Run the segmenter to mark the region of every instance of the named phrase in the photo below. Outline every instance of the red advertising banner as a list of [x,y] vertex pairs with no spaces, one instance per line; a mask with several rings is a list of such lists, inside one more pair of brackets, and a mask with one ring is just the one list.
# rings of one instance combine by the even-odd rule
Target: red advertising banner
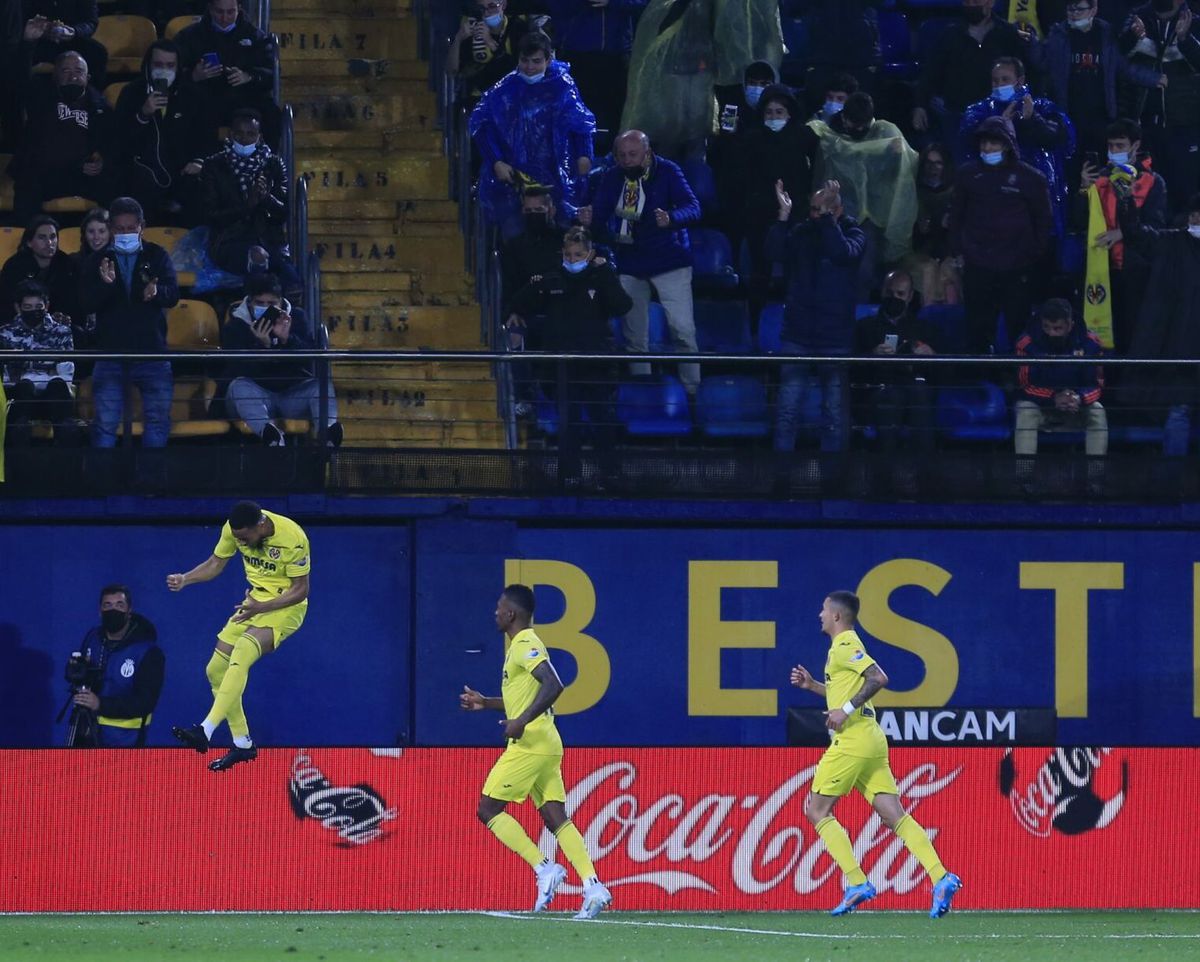
[[[533,874],[473,816],[481,785],[498,751],[474,749],[273,749],[227,773],[211,773],[194,753],[168,749],[136,751],[3,751],[8,817],[0,828],[4,865],[0,894],[1,911],[344,910],[528,910],[534,894]],[[906,803],[933,838],[944,863],[967,883],[954,906],[964,909],[1200,907],[1200,835],[1192,821],[1200,785],[1198,749],[1019,748],[1015,749],[893,749],[891,762]],[[565,766],[570,809],[620,910],[825,910],[839,900],[842,878],[803,815],[803,801],[820,753],[817,749],[568,749]],[[836,809],[879,893],[876,909],[925,907],[929,889],[923,870],[856,794]],[[553,841],[528,803],[510,808],[548,853]]]

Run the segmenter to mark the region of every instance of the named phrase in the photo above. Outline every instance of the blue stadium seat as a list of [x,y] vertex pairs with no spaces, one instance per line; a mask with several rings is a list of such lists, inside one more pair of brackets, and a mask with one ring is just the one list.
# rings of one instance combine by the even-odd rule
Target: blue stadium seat
[[716,179],[713,169],[701,159],[687,159],[680,164],[683,175],[700,203],[702,216],[706,218],[710,217],[719,211],[720,207]]
[[729,354],[752,353],[753,347],[749,325],[749,311],[747,303],[741,300],[710,300],[697,298],[694,303],[694,316],[698,348],[702,352]]
[[[671,344],[665,310],[659,301],[651,301],[648,310],[648,348],[651,352],[664,353],[671,349]],[[625,350],[626,346],[624,342],[622,317],[609,318],[609,328],[615,347],[619,350]]]
[[856,321],[875,316],[879,311],[880,305],[876,303],[861,303],[856,305],[855,310],[855,317]]
[[916,54],[916,63],[925,63],[930,56],[942,33],[950,26],[957,22],[956,18],[944,17],[933,17],[923,21],[917,31]]
[[1086,268],[1086,246],[1084,236],[1079,233],[1067,233],[1062,237],[1058,247],[1058,267],[1061,272],[1067,274],[1083,274]]
[[737,289],[740,279],[733,265],[733,256],[730,242],[722,232],[707,228],[697,228],[689,231],[693,260],[693,285],[698,293],[728,293]]
[[1004,442],[1012,437],[1013,429],[1004,394],[996,385],[987,382],[972,386],[940,389],[938,393],[936,417],[938,426],[946,436],[955,440]]
[[618,419],[629,435],[639,437],[681,437],[692,433],[692,423],[686,390],[677,379],[669,374],[622,383],[618,390],[616,406]]
[[782,346],[782,333],[785,308],[782,303],[771,303],[764,306],[759,318],[758,329],[758,351],[763,354],[773,354],[780,353]]
[[907,18],[903,13],[892,11],[883,11],[878,14],[878,21],[883,75],[902,80],[910,80],[916,76],[918,66],[914,63],[912,51],[912,38]]
[[938,329],[940,336],[941,354],[966,354],[966,332],[965,309],[960,305],[927,305],[920,312],[920,318],[930,323]]
[[712,438],[738,437],[745,438],[759,438],[767,436],[771,429],[765,384],[758,378],[744,375],[732,376],[704,377],[697,390],[697,422],[704,436]]

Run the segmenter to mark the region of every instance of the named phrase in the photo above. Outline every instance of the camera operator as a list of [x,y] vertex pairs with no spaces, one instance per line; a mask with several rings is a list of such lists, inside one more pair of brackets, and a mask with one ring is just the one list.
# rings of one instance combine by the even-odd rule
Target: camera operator
[[[73,687],[74,723],[79,715],[87,713],[94,717],[95,725],[73,724],[72,731],[80,734],[68,742],[70,747],[140,747],[144,745],[151,715],[161,693],[166,658],[157,643],[156,630],[150,620],[133,611],[129,587],[112,583],[102,588],[100,595],[100,625],[91,629],[84,638],[79,658],[72,656],[66,674]],[[89,738],[86,734],[89,728],[95,734]]]

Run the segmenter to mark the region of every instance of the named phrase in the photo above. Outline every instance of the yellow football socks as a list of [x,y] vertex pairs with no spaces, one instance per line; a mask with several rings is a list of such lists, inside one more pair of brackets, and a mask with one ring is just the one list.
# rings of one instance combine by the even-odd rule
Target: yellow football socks
[[544,860],[544,856],[524,831],[519,822],[505,812],[501,812],[487,823],[487,828],[507,847],[523,858],[535,870]]
[[816,830],[823,841],[827,850],[845,875],[849,884],[853,886],[866,883],[866,876],[860,867],[854,855],[851,841],[843,826],[832,816],[828,816],[816,824]]
[[[231,734],[244,736],[248,731],[246,719],[240,702],[246,687],[249,669],[262,656],[258,644],[247,634],[237,640],[216,692],[213,705],[203,722],[206,732],[210,732],[210,725],[214,728],[224,720],[229,720]],[[209,674],[210,682],[215,674]],[[219,656],[214,653],[214,660]]]
[[571,820],[567,820],[555,833],[559,845],[564,854],[576,870],[581,880],[586,881],[594,878],[596,873],[582,836]]
[[[209,681],[214,698],[218,695],[223,680],[229,666],[230,656],[215,649],[206,669],[206,674]],[[247,721],[240,696],[229,708],[225,717],[229,725],[230,731],[234,738],[248,738],[249,732]]]
[[923,827],[907,814],[898,821],[894,831],[927,872],[932,883],[936,884],[947,872]]

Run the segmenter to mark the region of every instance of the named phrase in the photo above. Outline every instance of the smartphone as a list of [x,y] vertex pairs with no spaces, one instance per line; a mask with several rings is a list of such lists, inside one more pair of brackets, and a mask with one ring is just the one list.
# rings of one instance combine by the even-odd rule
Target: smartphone
[[270,305],[259,320],[261,322],[273,326],[276,321],[283,312],[277,307]]
[[724,105],[720,119],[720,128],[723,132],[730,133],[735,132],[737,128],[738,112],[738,107],[736,104]]
[[1087,151],[1084,156],[1084,163],[1089,166],[1096,167],[1100,166],[1100,161],[1098,152],[1094,151]]
[[890,349],[894,351],[897,350],[899,343],[899,334],[891,333],[893,334],[886,334],[884,340],[885,345]]
[[204,64],[209,67],[220,67],[221,65],[219,54],[215,52],[209,52],[204,54],[203,54],[201,59]]
[[151,79],[150,88],[153,93],[162,94],[167,94],[169,87],[168,81],[164,78],[160,77]]

